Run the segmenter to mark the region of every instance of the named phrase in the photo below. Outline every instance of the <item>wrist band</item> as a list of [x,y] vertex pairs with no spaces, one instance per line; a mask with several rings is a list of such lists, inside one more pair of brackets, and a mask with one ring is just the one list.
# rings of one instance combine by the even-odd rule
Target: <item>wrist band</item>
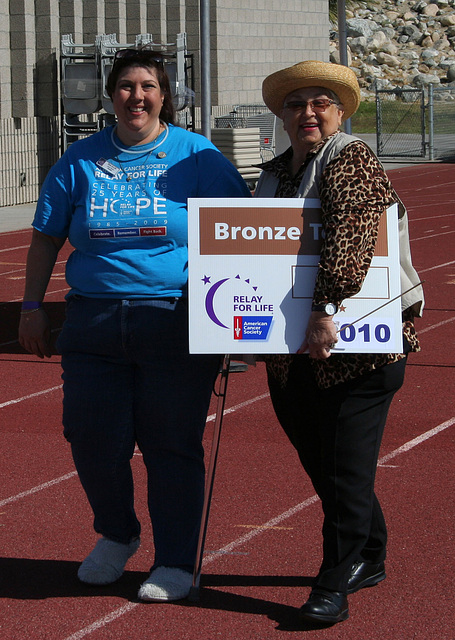
[[41,302],[33,301],[23,301],[22,304],[21,311],[32,311],[40,309],[42,307],[42,303]]
[[42,308],[41,306],[34,309],[28,310],[21,310],[20,315],[26,315],[31,314],[38,311],[43,310],[43,306]]

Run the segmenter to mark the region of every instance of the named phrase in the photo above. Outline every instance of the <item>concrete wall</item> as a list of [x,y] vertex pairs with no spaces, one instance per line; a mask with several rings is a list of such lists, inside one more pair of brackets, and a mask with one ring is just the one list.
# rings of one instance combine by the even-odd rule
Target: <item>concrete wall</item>
[[216,48],[212,70],[213,76],[218,80],[216,96],[219,104],[228,103],[255,103],[262,102],[260,90],[263,78],[274,71],[304,59],[317,59],[328,60],[328,1],[311,0],[307,2],[296,0],[250,0],[246,2],[242,0],[219,0],[216,4],[216,22],[214,26],[213,44]]
[[[177,32],[187,32],[188,51],[194,53],[194,74],[197,105],[199,93],[199,0],[0,0],[0,207],[36,200],[44,175],[60,153],[58,134],[61,115],[59,69],[61,35],[71,34],[75,43],[93,44],[98,34],[115,34],[121,44],[133,44],[137,34],[152,33],[155,42],[175,42]],[[261,103],[261,82],[266,75],[280,68],[308,58],[328,60],[329,40],[328,0],[211,0],[211,55],[212,101],[216,114],[227,112],[235,104]]]

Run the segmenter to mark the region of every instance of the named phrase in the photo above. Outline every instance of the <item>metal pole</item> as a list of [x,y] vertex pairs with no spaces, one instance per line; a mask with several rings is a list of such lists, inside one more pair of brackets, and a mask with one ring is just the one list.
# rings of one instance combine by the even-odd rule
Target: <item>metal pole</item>
[[199,601],[200,579],[205,541],[207,531],[210,507],[213,488],[220,441],[222,422],[223,418],[230,364],[230,355],[225,355],[223,361],[216,413],[209,466],[208,468],[200,530],[196,557],[193,572],[193,581],[188,598],[190,602],[195,602]]
[[[429,88],[428,116],[429,134],[429,140],[428,144],[429,154],[429,160],[432,161],[434,160],[434,99],[433,84],[429,83]],[[422,126],[423,146],[424,151],[425,149],[425,97],[424,90],[422,90]]]
[[[345,0],[337,0],[338,31],[339,35],[339,41],[340,63],[345,66],[349,66],[348,64],[347,45],[346,22]],[[344,129],[346,133],[351,134],[352,130],[351,120],[347,119],[344,123]]]
[[200,0],[200,23],[201,61],[200,65],[201,71],[201,126],[202,134],[210,140],[211,138],[211,95],[210,72],[210,0]]
[[383,148],[382,125],[382,104],[379,93],[377,87],[375,88],[376,92],[376,152],[379,157],[382,153]]

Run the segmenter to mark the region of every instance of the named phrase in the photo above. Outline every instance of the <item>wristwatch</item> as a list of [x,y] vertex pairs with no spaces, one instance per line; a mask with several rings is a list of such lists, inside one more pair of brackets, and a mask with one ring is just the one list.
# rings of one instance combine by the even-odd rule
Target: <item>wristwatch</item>
[[338,310],[338,306],[334,303],[328,302],[329,303],[317,304],[313,304],[311,310],[314,311],[323,312],[331,316],[336,314]]

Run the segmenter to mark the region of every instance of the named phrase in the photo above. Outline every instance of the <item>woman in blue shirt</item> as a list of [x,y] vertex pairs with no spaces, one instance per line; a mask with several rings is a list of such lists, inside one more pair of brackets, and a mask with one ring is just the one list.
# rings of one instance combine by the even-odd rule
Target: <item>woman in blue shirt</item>
[[56,347],[62,355],[64,390],[63,416],[64,434],[71,445],[75,465],[94,514],[94,529],[101,535],[95,547],[79,567],[78,578],[87,584],[106,585],[120,578],[127,561],[139,548],[141,527],[134,509],[134,488],[130,462],[136,446],[141,450],[148,477],[148,505],[153,528],[155,559],[150,575],[138,591],[141,600],[166,601],[187,597],[191,586],[204,492],[204,472],[202,438],[214,379],[219,368],[219,356],[189,355],[187,299],[187,198],[192,197],[243,197],[251,195],[238,172],[207,139],[173,125],[175,114],[163,57],[150,49],[118,50],[107,86],[118,123],[72,145],[49,173],[42,190],[33,223],[34,231],[28,255],[26,283],[19,332],[20,343],[25,349],[41,358],[51,356],[49,322],[42,303],[58,252],[67,239],[74,248],[65,271],[70,290],[67,296],[67,317]]

